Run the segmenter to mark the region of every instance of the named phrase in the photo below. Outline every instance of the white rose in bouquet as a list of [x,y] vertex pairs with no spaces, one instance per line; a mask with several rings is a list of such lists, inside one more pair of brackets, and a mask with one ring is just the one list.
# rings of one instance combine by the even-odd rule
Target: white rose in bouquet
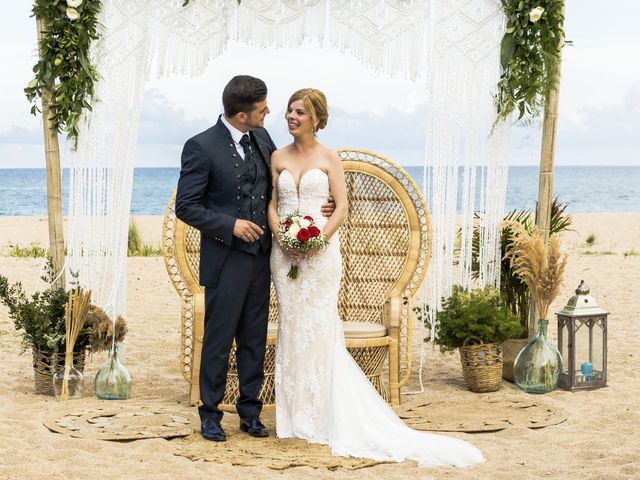
[[295,223],[291,225],[291,226],[287,232],[287,235],[291,238],[296,238],[298,232],[300,231],[301,227]]
[[541,17],[545,10],[543,7],[539,6],[530,11],[529,16],[529,20],[533,23],[535,23],[540,20]]
[[302,228],[306,228],[310,226],[311,224],[312,223],[308,220],[303,218],[301,220],[300,218],[299,224]]
[[70,7],[66,9],[66,13],[67,17],[71,20],[76,20],[81,17],[80,16],[79,13],[75,8]]
[[68,7],[72,7],[75,8],[80,6],[83,2],[83,0],[66,0]]

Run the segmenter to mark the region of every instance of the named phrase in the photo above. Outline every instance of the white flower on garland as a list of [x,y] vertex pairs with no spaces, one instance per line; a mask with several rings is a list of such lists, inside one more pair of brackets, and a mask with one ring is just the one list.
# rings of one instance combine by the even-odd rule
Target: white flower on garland
[[535,23],[540,20],[541,17],[545,10],[543,7],[539,6],[530,11],[529,16],[529,20],[533,23]]
[[83,0],[66,0],[66,2],[69,8],[70,7],[75,8],[80,6],[83,2]]
[[80,14],[79,13],[75,8],[71,7],[70,7],[66,9],[66,14],[69,19],[73,21],[74,20],[76,20],[80,18]]

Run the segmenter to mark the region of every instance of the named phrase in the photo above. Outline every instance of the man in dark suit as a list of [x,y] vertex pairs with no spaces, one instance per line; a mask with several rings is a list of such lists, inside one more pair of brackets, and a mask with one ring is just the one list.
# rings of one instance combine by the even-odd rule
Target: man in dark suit
[[[271,195],[270,157],[276,147],[264,127],[264,118],[269,112],[266,99],[268,89],[262,80],[246,75],[234,77],[226,86],[222,96],[224,111],[214,126],[188,140],[182,152],[182,163],[175,204],[176,217],[201,231],[200,270],[200,284],[205,287],[205,327],[201,360],[200,379],[202,435],[208,440],[225,441],[226,435],[220,424],[223,413],[218,407],[224,396],[229,352],[235,337],[240,396],[236,406],[240,419],[240,429],[253,436],[264,437],[269,435],[259,418],[262,404],[258,397],[263,379],[263,368],[267,331],[270,289],[270,264],[271,234],[267,222],[267,208]],[[333,208],[329,203],[324,210],[329,216]]]
[[269,257],[271,245],[271,234],[267,227],[266,211],[271,191],[270,170],[270,155],[276,148],[268,133],[263,127],[265,117],[268,113],[266,85],[259,79],[247,76],[236,76],[228,83],[223,92],[224,113],[214,126],[187,141],[182,152],[182,163],[176,198],[176,217],[201,231],[200,282],[205,288],[205,329],[203,341],[200,376],[202,434],[207,440],[224,441],[226,436],[220,424],[222,413],[217,406],[223,399],[226,382],[228,355],[235,337],[237,342],[237,363],[240,386],[240,395],[237,407],[242,429],[255,436],[268,436],[267,431],[259,419],[262,404],[258,397],[263,378],[263,363],[266,343],[270,282]]

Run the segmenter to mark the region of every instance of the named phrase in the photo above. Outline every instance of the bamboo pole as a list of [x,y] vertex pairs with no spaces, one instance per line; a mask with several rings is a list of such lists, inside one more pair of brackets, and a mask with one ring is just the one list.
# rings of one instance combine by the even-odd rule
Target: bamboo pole
[[[47,177],[47,198],[49,241],[49,248],[53,264],[55,281],[54,286],[65,286],[65,281],[63,269],[64,261],[64,241],[63,230],[60,154],[57,131],[51,119],[50,105],[53,89],[53,79],[42,90],[41,104]],[[40,18],[36,18],[38,46],[39,50],[43,33],[47,28],[46,23]]]
[[[561,52],[559,51],[558,65],[554,80],[546,98],[543,124],[539,179],[539,189],[537,207],[536,223],[542,234],[543,243],[547,243],[550,235],[551,209],[553,194],[553,180],[555,148],[556,144],[561,65]],[[537,329],[538,312],[536,310],[535,302],[531,302],[529,320],[529,336],[535,336]]]

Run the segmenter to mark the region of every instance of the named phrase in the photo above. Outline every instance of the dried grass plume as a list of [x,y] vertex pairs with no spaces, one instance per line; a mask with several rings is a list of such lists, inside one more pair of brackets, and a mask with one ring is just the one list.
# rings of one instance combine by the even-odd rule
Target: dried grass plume
[[516,274],[520,276],[530,289],[533,298],[536,303],[539,318],[547,319],[549,307],[559,293],[563,278],[564,271],[568,260],[567,255],[560,252],[560,239],[557,234],[551,235],[549,241],[545,246],[540,230],[536,227],[531,234],[520,224],[516,222],[508,222],[514,233],[513,245],[505,256],[510,260]]
[[[99,307],[92,304],[89,309],[88,315],[85,323],[91,327],[91,338],[89,347],[92,353],[109,350],[112,345],[112,340],[114,332],[114,323],[108,315]],[[118,316],[115,323],[115,343],[122,342],[128,330],[125,320],[120,316]]]

